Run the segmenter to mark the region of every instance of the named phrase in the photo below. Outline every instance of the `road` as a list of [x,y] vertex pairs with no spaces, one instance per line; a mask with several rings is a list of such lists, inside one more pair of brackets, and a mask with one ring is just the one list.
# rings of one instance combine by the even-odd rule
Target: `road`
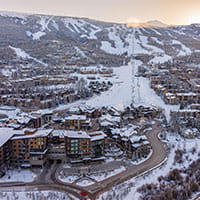
[[200,194],[199,194],[194,198],[192,199],[194,200],[200,200]]
[[153,127],[153,131],[147,131],[146,135],[152,147],[152,154],[150,158],[142,163],[138,165],[133,165],[130,167],[124,172],[114,176],[114,177],[105,180],[100,182],[99,184],[95,184],[91,186],[87,187],[88,192],[92,193],[92,199],[96,199],[97,196],[103,192],[109,189],[115,185],[117,185],[121,183],[147,171],[157,166],[164,161],[167,155],[166,149],[165,148],[165,144],[161,142],[159,138],[158,139],[158,134],[161,132],[162,128],[156,123]]
[[107,191],[114,186],[124,182],[132,178],[148,171],[152,169],[162,163],[165,159],[167,155],[165,144],[161,142],[158,136],[163,129],[158,122],[153,125],[153,129],[146,132],[146,135],[151,145],[152,149],[152,154],[150,158],[142,163],[138,165],[132,165],[128,167],[126,171],[104,180],[87,187],[83,187],[73,184],[63,183],[56,178],[55,174],[57,168],[58,168],[57,164],[48,165],[40,175],[34,182],[30,183],[20,184],[17,187],[16,184],[4,185],[0,185],[0,190],[5,189],[9,189],[9,188],[13,190],[13,188],[20,189],[24,188],[30,190],[30,188],[38,188],[38,190],[51,190],[65,192],[74,196],[78,198],[78,199],[82,199],[82,196],[79,194],[83,191],[87,191],[89,199],[94,200],[102,193]]

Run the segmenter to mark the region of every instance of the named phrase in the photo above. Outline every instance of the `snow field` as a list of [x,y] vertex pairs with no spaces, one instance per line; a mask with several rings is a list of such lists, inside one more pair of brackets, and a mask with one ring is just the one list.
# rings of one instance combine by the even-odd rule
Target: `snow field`
[[18,170],[9,170],[5,173],[7,174],[1,178],[0,179],[0,183],[17,182],[31,182],[35,179],[37,175],[35,174],[31,171],[27,169],[22,169]]
[[56,200],[60,199],[65,200],[70,200],[72,199],[77,200],[77,198],[73,197],[72,196],[65,193],[50,191],[17,191],[13,190],[12,192],[1,192],[0,190],[0,199],[3,200],[17,200],[15,199],[24,200]]

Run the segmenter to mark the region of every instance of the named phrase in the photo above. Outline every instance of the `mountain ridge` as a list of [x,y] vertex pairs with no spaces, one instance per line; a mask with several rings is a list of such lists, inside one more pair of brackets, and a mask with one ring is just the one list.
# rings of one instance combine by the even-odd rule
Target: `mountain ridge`
[[[0,13],[0,48],[1,52],[0,59],[0,64],[12,65],[22,64],[40,65],[45,62],[48,65],[76,65],[80,66],[97,65],[121,65],[129,59],[132,54],[133,44],[136,55],[146,55],[145,60],[147,64],[157,61],[162,62],[166,62],[174,57],[190,55],[200,48],[200,24],[195,24],[186,26],[164,27],[134,27],[135,35],[132,27],[129,27],[125,24],[121,24],[106,22],[84,18],[43,15],[25,15],[18,13]],[[21,52],[24,52],[30,56],[25,57],[21,57],[8,46],[21,49]]]

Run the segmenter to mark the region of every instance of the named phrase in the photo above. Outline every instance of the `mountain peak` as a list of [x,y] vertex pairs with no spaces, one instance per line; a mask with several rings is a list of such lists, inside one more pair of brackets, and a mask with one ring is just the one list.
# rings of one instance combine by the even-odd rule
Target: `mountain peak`
[[158,20],[149,20],[151,21],[148,21],[145,23],[151,26],[158,27],[166,27],[170,25],[165,24],[162,22]]
[[163,23],[163,22],[156,20],[151,20],[147,22],[130,22],[126,25],[129,27],[140,27],[155,28],[164,28],[170,26],[168,25]]

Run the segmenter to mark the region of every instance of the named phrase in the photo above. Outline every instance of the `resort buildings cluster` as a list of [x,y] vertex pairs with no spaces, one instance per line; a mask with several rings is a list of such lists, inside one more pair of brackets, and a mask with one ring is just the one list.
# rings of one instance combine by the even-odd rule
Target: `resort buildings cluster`
[[[106,158],[111,157],[115,159],[125,157],[133,160],[137,160],[148,156],[152,148],[145,135],[145,130],[152,127],[150,121],[157,117],[162,117],[162,111],[155,108],[146,107],[141,106],[137,108],[128,107],[123,112],[113,107],[95,108],[85,105],[75,106],[65,110],[53,112],[41,111],[29,113],[25,113],[21,112],[17,114],[15,109],[4,107],[0,108],[1,114],[1,122],[0,135],[1,139],[0,148],[0,159],[1,171],[5,171],[8,166],[25,167],[44,166],[47,161],[54,161],[75,164],[81,163],[100,162],[105,160]],[[5,115],[12,112],[12,119]]]

